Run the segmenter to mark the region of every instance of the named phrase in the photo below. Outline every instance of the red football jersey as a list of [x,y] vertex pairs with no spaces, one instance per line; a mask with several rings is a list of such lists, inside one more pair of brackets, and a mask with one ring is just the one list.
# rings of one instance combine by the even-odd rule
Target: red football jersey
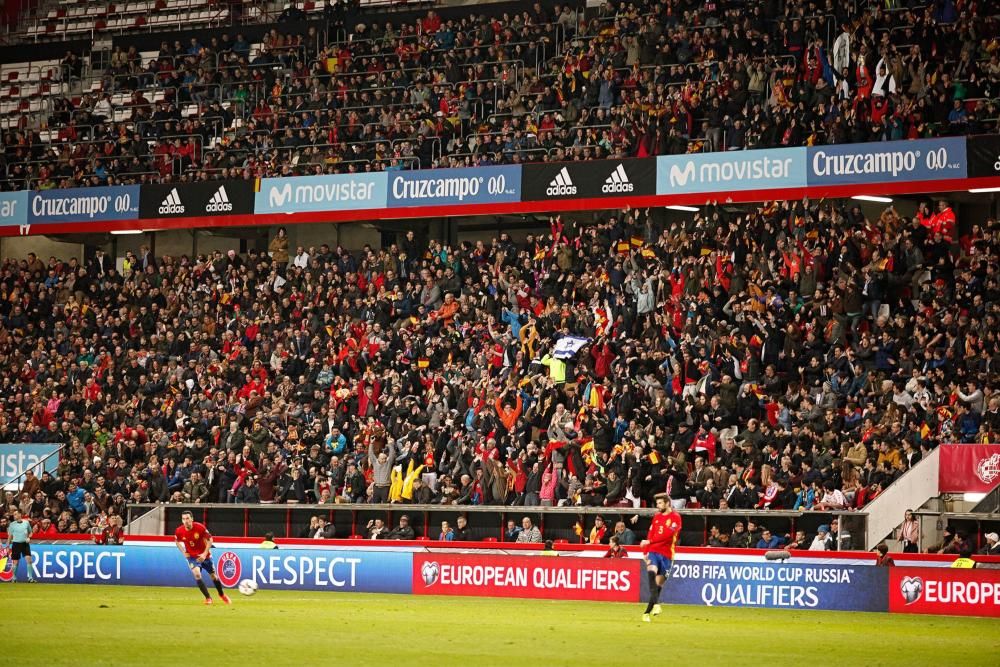
[[649,544],[645,548],[644,552],[654,552],[673,560],[675,548],[681,528],[682,520],[680,515],[672,510],[666,514],[660,513],[654,515],[648,535]]
[[198,522],[194,522],[191,528],[187,529],[183,524],[176,529],[175,534],[175,539],[183,544],[186,552],[189,557],[197,557],[205,553],[208,548],[211,541],[211,536],[205,525]]

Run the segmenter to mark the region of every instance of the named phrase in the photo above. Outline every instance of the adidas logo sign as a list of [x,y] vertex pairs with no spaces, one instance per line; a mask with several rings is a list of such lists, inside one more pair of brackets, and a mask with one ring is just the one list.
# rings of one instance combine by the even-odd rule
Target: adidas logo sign
[[215,192],[207,205],[205,210],[209,213],[218,212],[229,212],[234,210],[224,186],[220,186],[220,188]]
[[623,164],[619,163],[617,167],[607,179],[602,187],[602,192],[607,193],[629,193],[634,190],[634,186],[629,180],[624,168]]
[[560,196],[573,195],[577,194],[577,187],[573,184],[569,174],[567,168],[563,167],[553,180],[550,183],[545,193],[550,196]]
[[163,201],[159,207],[158,212],[163,215],[174,214],[181,214],[185,213],[185,208],[181,202],[177,189],[174,187]]

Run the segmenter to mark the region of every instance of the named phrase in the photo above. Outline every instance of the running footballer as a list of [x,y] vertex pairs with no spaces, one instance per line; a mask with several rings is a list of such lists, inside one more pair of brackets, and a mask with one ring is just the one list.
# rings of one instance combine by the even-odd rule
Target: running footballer
[[671,508],[668,495],[664,493],[655,496],[655,500],[657,512],[654,516],[648,535],[648,539],[641,542],[641,547],[644,555],[649,581],[650,594],[647,606],[642,621],[651,622],[651,616],[658,616],[662,610],[659,601],[663,585],[669,576],[682,523],[681,516]]
[[192,512],[186,511],[182,513],[182,524],[175,532],[175,542],[178,548],[185,557],[198,586],[205,598],[204,604],[209,605],[214,602],[202,578],[202,570],[208,573],[212,579],[222,601],[226,604],[231,604],[231,600],[225,593],[215,570],[214,564],[211,556],[212,536],[204,525],[193,520]]

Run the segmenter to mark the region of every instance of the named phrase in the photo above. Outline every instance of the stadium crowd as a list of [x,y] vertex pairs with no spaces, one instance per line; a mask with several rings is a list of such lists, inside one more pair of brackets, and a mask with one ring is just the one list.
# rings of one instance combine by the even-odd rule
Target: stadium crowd
[[[789,1],[780,5],[762,0],[746,2],[608,1],[586,16],[564,6],[530,8],[493,18],[479,13],[445,21],[432,10],[417,22],[398,24],[374,17],[356,25],[335,3],[325,13],[328,30],[284,31],[282,22],[269,32],[258,52],[241,34],[163,43],[157,55],[145,60],[135,48],[115,47],[99,91],[54,97],[45,140],[28,123],[4,134],[3,189],[36,189],[163,180],[178,181],[615,157],[888,140],[994,131],[997,125],[1000,72],[996,18],[975,3],[880,4]],[[64,78],[75,82],[84,74],[81,54],[68,53],[62,67]],[[181,112],[194,103],[198,113]]]
[[411,232],[390,247],[290,249],[281,229],[265,252],[163,257],[128,255],[121,275],[108,257],[5,260],[0,267],[0,360],[5,368],[0,397],[0,442],[53,442],[65,445],[57,474],[27,479],[27,494],[5,496],[2,515],[17,504],[34,520],[77,531],[120,514],[126,503],[168,502],[309,503],[367,502],[638,507],[665,490],[676,507],[845,510],[862,507],[940,441],[996,441],[1000,420],[996,385],[999,227],[995,219],[960,225],[948,203],[924,204],[912,219],[890,208],[871,220],[853,203],[801,200],[736,210],[711,205],[681,221],[645,209],[608,212],[594,225],[552,218],[550,231],[515,242],[505,233],[491,243],[422,242]]

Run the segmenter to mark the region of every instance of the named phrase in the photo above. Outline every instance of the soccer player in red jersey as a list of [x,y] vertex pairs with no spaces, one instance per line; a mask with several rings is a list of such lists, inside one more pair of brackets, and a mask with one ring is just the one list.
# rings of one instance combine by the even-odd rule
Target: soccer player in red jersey
[[649,581],[650,595],[646,609],[643,615],[643,621],[651,622],[651,615],[657,616],[662,612],[659,600],[663,585],[669,576],[682,523],[681,516],[671,508],[668,493],[655,495],[656,511],[648,535],[648,539],[641,541],[641,546],[646,564]]
[[204,525],[193,520],[193,514],[189,511],[184,511],[182,515],[182,524],[175,532],[175,543],[186,559],[199,588],[205,597],[205,604],[209,606],[213,602],[209,592],[202,578],[202,570],[209,573],[219,594],[221,600],[226,604],[231,604],[231,599],[226,595],[216,572],[210,551],[212,546],[212,536]]

